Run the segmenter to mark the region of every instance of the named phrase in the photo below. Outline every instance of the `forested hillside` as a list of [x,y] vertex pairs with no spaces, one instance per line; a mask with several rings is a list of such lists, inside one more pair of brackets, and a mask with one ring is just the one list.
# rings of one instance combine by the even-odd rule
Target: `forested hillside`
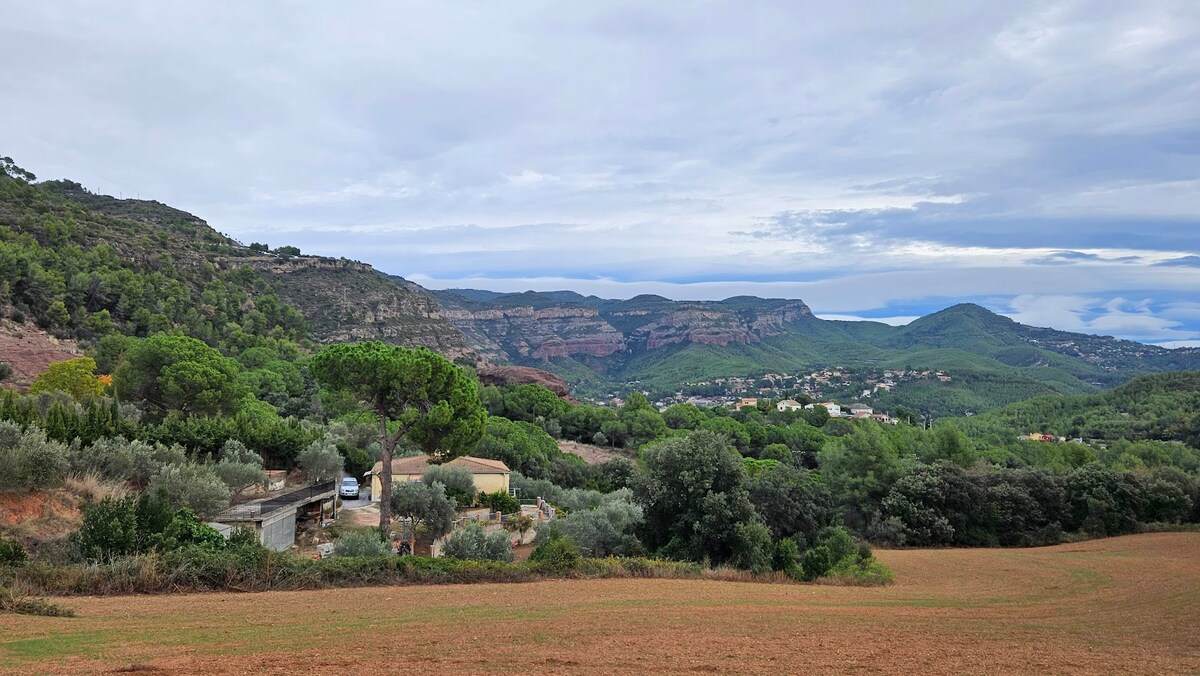
[[1200,368],[1200,350],[1163,348],[1110,338],[1025,326],[973,304],[956,305],[898,328],[875,322],[828,321],[815,317],[801,301],[740,297],[718,302],[676,302],[654,295],[625,300],[609,300],[567,292],[505,294],[459,289],[434,292],[446,309],[445,316],[462,329],[476,349],[498,360],[546,367],[578,383],[586,394],[611,391],[631,382],[657,396],[672,393],[684,385],[721,377],[800,372],[817,368],[940,370],[953,374],[949,381],[914,383],[877,394],[880,407],[909,406],[938,416],[985,410],[1038,395],[1087,393],[1115,385],[1141,373]]
[[251,268],[228,263],[251,253],[188,214],[158,204],[90,195],[77,185],[62,181],[36,185],[0,175],[0,303],[15,321],[32,321],[57,334],[89,341],[112,334],[143,335],[159,331],[181,330],[228,351],[303,339],[308,331],[302,314],[281,301],[272,287]]
[[[293,247],[241,246],[188,214],[154,203],[98,197],[66,182],[37,184],[8,165],[0,182],[1,329],[33,323],[76,342],[85,355],[51,363],[22,393],[6,387],[0,402],[0,496],[11,505],[32,492],[77,511],[69,518],[0,524],[0,584],[7,582],[32,550],[34,575],[98,575],[71,588],[86,592],[116,568],[140,571],[123,591],[149,590],[171,570],[201,570],[193,589],[256,584],[305,560],[290,554],[267,554],[252,532],[224,538],[202,521],[266,488],[268,468],[303,486],[391,466],[392,457],[424,453],[430,466],[419,481],[391,483],[379,470],[378,532],[342,521],[333,532],[338,561],[314,564],[323,584],[361,583],[360,571],[432,566],[448,575],[477,570],[503,580],[530,570],[574,575],[588,558],[655,556],[657,562],[589,563],[599,570],[674,570],[666,559],[854,583],[887,581],[888,574],[856,538],[894,545],[1031,545],[1189,524],[1199,520],[1196,373],[1147,377],[1103,395],[1038,400],[986,417],[926,428],[906,422],[832,417],[824,407],[781,411],[767,399],[741,409],[678,403],[660,410],[632,387],[619,407],[573,402],[559,382],[511,384],[521,369],[474,364],[467,337],[484,336],[505,355],[510,345],[533,364],[563,359],[596,378],[605,360],[661,378],[684,378],[705,361],[744,370],[858,357],[876,368],[913,363],[953,364],[967,393],[1018,397],[1026,383],[1069,390],[1096,374],[1119,376],[1110,353],[1078,350],[972,307],[957,307],[906,328],[817,320],[799,300],[735,298],[720,302],[678,303],[651,295],[613,303],[567,294],[511,298],[476,292],[443,310],[418,287],[351,261],[301,256]],[[473,477],[443,464],[465,453],[506,464],[518,495],[541,498],[558,515],[540,527],[530,565],[490,563],[486,569],[397,558],[386,534],[404,535],[410,553],[446,535],[446,553],[462,559],[512,559],[512,548],[460,520],[459,509],[499,511],[519,529],[527,516],[509,491],[477,492]],[[1027,425],[1056,430],[1069,419],[1089,444],[1017,440]],[[591,464],[559,447],[559,439],[606,447],[603,463]],[[946,382],[921,372],[920,387]]]
[[1200,448],[1200,372],[1192,371],[1143,376],[1108,391],[1084,396],[1044,396],[1013,404],[992,412],[955,421],[957,425],[976,438],[994,443],[1011,443],[1020,435],[1039,433],[1056,437],[1079,438],[1095,442],[1136,441],[1150,440],[1183,443]]
[[935,416],[980,412],[1039,395],[1088,393],[1116,385],[1140,373],[1200,367],[1200,350],[1166,350],[1127,341],[1024,326],[974,305],[957,305],[899,328],[871,322],[826,321],[815,317],[800,300],[741,297],[718,302],[678,302],[650,294],[626,300],[609,300],[567,292],[505,294],[470,290],[432,292],[354,261],[300,255],[290,247],[245,246],[215,231],[200,218],[156,202],[99,196],[70,181],[31,182],[13,164],[0,179],[0,305],[14,322],[33,322],[59,337],[76,339],[96,353],[101,371],[108,370],[121,347],[116,336],[144,336],[163,331],[184,332],[234,357],[256,346],[288,355],[320,343],[372,339],[408,346],[426,346],[466,364],[484,360],[550,369],[567,379],[578,392],[597,396],[636,387],[657,394],[671,394],[686,384],[717,377],[785,373],[837,366],[861,372],[897,369],[946,371],[952,378],[906,382],[874,393],[873,403],[884,410],[902,406]]

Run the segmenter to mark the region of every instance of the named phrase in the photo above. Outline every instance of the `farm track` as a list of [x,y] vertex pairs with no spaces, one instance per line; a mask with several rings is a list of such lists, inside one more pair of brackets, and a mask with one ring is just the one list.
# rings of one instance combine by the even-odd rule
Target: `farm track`
[[334,673],[415,671],[419,673],[843,673],[848,671],[898,673],[1200,673],[1200,532],[1140,535],[1038,549],[880,551],[879,558],[893,568],[898,583],[885,589],[671,580],[550,581],[531,584],[370,588],[321,591],[62,599],[81,616],[71,619],[0,615],[0,672],[59,673],[138,671],[165,673]]

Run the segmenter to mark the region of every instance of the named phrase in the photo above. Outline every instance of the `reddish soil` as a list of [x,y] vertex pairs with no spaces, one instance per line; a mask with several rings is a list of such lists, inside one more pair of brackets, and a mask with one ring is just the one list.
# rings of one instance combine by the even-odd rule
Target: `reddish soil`
[[0,361],[5,361],[12,365],[14,373],[3,384],[7,386],[13,386],[23,390],[36,377],[47,370],[50,364],[79,356],[80,352],[77,346],[71,341],[60,340],[33,326],[17,324],[7,320],[0,320]]
[[18,538],[28,547],[62,538],[79,527],[81,520],[79,499],[65,490],[0,492],[0,533]]
[[172,673],[491,673],[845,673],[1194,673],[1200,670],[1200,532],[1134,536],[1040,549],[883,551],[878,554],[895,572],[897,584],[879,588],[673,580],[589,580],[461,586],[393,587],[274,593],[62,599],[79,618],[0,616],[0,668],[14,672],[112,672],[137,668]]
[[28,521],[44,518],[63,516],[72,516],[78,514],[77,499],[64,491],[42,491],[28,491],[0,492],[0,527],[13,527]]

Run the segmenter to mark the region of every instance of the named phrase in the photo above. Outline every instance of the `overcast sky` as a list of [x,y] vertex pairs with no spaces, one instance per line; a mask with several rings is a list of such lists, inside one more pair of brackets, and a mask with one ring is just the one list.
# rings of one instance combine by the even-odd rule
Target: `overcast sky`
[[801,297],[820,315],[883,318],[896,323],[961,300],[973,300],[1024,322],[1171,345],[1200,345],[1200,2],[714,2],[192,3],[0,2],[0,39],[7,63],[0,71],[0,152],[44,178],[69,177],[98,192],[157,200],[191,211],[240,241],[298,245],[307,253],[356,258],[431,287],[468,286],[504,290],[569,288],[610,298],[653,292],[676,298],[719,298],[738,294]]

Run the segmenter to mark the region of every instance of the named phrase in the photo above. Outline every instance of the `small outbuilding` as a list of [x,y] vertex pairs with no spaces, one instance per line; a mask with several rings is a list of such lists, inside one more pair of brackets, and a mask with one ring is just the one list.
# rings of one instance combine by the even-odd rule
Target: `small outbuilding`
[[332,503],[336,495],[336,481],[326,481],[318,484],[292,490],[274,496],[229,507],[213,518],[210,524],[227,538],[235,528],[246,528],[252,530],[263,545],[275,551],[288,550],[295,543],[297,518],[302,513],[321,513],[324,503]]

